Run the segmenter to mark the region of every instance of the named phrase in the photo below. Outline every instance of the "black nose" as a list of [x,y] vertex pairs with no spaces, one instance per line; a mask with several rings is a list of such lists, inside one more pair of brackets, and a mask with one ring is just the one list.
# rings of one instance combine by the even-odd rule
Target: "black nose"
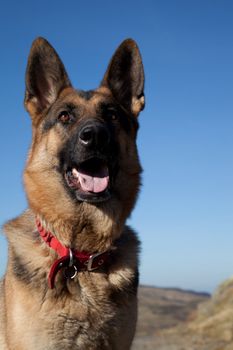
[[110,140],[110,135],[108,129],[103,125],[99,123],[94,123],[90,124],[87,124],[83,126],[79,133],[79,140],[82,145],[90,147],[90,146],[95,147],[104,147],[108,145]]

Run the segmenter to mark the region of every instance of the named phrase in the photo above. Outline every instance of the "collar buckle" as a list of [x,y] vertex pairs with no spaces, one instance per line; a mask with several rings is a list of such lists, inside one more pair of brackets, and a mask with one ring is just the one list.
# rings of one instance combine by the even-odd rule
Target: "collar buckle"
[[55,261],[52,266],[49,273],[49,285],[52,290],[55,285],[55,279],[57,274],[60,270],[64,268],[64,274],[67,279],[74,279],[78,272],[79,271],[93,271],[99,268],[108,260],[111,251],[107,251],[99,253],[90,254],[76,251],[68,247],[63,246],[61,243],[51,232],[44,229],[38,218],[36,221],[38,231],[41,237],[47,245],[57,253],[60,258]]
[[92,271],[97,269],[102,265],[103,265],[106,259],[106,254],[109,253],[105,251],[105,252],[100,253],[92,254],[89,258],[85,263],[86,266],[88,271]]

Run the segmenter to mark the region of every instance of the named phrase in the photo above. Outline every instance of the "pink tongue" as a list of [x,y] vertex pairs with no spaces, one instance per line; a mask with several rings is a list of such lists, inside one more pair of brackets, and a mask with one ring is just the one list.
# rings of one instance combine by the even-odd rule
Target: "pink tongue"
[[99,177],[93,177],[89,175],[79,173],[79,179],[82,190],[90,192],[98,193],[102,192],[107,188],[108,184],[109,176],[101,178]]
[[109,176],[107,175],[107,171],[105,171],[105,175],[107,176],[102,175],[100,176],[93,176],[86,174],[83,173],[73,168],[72,171],[73,176],[78,179],[82,190],[86,192],[90,192],[97,193],[103,192],[108,186],[109,180]]

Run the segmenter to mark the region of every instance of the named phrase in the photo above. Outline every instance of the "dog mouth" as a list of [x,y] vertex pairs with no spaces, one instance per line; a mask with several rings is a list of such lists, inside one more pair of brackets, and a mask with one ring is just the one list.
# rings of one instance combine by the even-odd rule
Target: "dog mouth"
[[73,165],[66,170],[65,175],[65,179],[68,186],[75,194],[77,199],[81,201],[92,202],[100,202],[108,200],[110,197],[110,173],[109,168],[106,161],[96,158],[92,158],[81,163],[77,165]]

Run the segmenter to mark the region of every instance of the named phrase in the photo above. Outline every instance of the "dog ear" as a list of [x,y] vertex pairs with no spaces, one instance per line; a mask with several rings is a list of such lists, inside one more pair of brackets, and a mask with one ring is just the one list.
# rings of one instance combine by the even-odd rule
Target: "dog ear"
[[57,98],[60,92],[66,87],[72,86],[65,70],[64,66],[55,50],[53,48],[44,38],[37,38],[33,43],[30,51],[26,73],[26,90],[24,103],[27,110],[32,116],[40,114],[50,106]]
[[108,87],[112,91],[113,95],[120,104],[134,115],[138,116],[139,112],[143,109],[145,104],[144,91],[144,71],[141,57],[140,52],[135,41],[131,39],[126,39],[128,40],[123,41],[116,51],[111,60],[101,85]]

